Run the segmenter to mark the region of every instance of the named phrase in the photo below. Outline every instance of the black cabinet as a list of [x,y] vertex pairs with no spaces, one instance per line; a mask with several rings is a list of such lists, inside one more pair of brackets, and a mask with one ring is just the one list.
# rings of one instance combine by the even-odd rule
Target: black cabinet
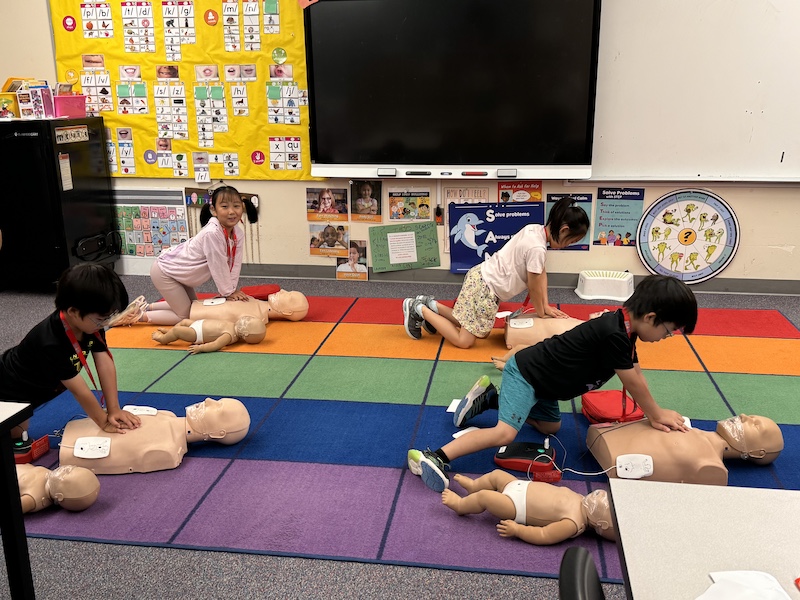
[[0,166],[3,172],[0,200],[0,231],[3,237],[0,252],[0,289],[51,290],[62,272],[71,265],[83,262],[113,263],[119,256],[120,247],[115,220],[113,192],[108,168],[105,129],[101,116],[73,119],[31,120],[0,120]]

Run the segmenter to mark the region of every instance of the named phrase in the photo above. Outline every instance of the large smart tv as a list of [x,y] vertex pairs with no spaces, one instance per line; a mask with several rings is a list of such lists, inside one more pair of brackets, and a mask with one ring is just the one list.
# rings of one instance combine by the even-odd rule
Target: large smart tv
[[593,131],[601,0],[321,0],[304,10],[308,70],[312,175],[326,177],[544,178],[549,179],[578,179],[591,177]]

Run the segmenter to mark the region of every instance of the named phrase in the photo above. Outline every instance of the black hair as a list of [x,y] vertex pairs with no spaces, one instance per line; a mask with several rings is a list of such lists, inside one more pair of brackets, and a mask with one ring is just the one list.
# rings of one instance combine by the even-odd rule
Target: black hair
[[95,313],[101,316],[106,316],[121,310],[127,306],[129,301],[128,294],[118,275],[109,266],[92,263],[76,265],[67,269],[61,276],[58,282],[55,300],[55,307],[59,310],[77,309],[81,317],[91,313]]
[[560,231],[563,226],[567,224],[569,230],[568,237],[580,239],[584,236],[589,229],[590,225],[589,218],[585,211],[582,207],[575,205],[576,201],[572,196],[565,196],[555,203],[550,212],[545,226],[550,232],[551,241],[560,242]]
[[212,215],[211,210],[212,206],[216,207],[217,202],[235,196],[239,198],[243,202],[249,223],[256,223],[258,219],[258,212],[256,208],[249,199],[241,196],[237,189],[231,186],[220,186],[213,191],[210,202],[203,205],[201,209],[200,218],[201,227],[204,227],[209,221]]
[[696,298],[687,284],[675,277],[660,275],[651,275],[642,280],[635,288],[633,295],[624,303],[624,307],[635,317],[639,318],[651,312],[656,314],[656,325],[667,322],[671,323],[688,335],[693,332],[697,321],[698,311]]

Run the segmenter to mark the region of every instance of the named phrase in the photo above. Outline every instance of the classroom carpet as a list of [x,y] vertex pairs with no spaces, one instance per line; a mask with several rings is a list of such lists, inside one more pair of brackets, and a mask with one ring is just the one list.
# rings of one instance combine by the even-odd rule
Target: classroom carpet
[[[90,509],[77,514],[54,508],[26,515],[26,531],[33,537],[356,561],[556,578],[564,549],[575,544],[589,549],[605,582],[621,582],[622,574],[616,546],[591,532],[554,546],[539,547],[497,535],[492,515],[457,516],[405,466],[408,448],[441,447],[456,431],[446,406],[463,395],[482,374],[499,384],[502,378],[489,359],[505,352],[501,319],[490,336],[467,351],[458,349],[434,335],[411,341],[402,327],[402,299],[311,297],[309,315],[301,322],[271,321],[264,341],[257,345],[234,344],[216,353],[189,355],[186,341],[161,347],[150,338],[156,327],[142,324],[109,330],[108,338],[117,368],[121,403],[151,406],[184,416],[186,406],[207,398],[236,397],[247,406],[252,420],[248,436],[235,446],[194,442],[178,469],[144,474],[102,475],[99,499]],[[657,344],[638,344],[639,359],[654,395],[661,404],[690,417],[694,426],[713,431],[717,421],[741,413],[765,415],[780,423],[787,447],[769,467],[728,460],[729,485],[800,490],[800,402],[796,401],[800,372],[800,331],[777,310],[700,309],[698,327],[692,336],[676,335]],[[606,487],[607,479],[584,446],[588,425],[577,400],[561,403],[564,423],[554,443],[557,464],[585,474],[566,472],[560,483],[582,494]],[[65,394],[36,410],[30,430],[35,437],[51,434],[51,450],[36,463],[52,468],[57,466],[58,431],[81,411],[72,397]],[[493,449],[453,461],[453,471],[475,476],[495,469]],[[570,315],[583,319],[603,306],[572,304],[559,307]],[[497,413],[488,410],[469,424],[491,427]],[[518,440],[541,442],[543,437],[525,425]],[[607,386],[621,388],[615,378]],[[505,303],[500,310],[519,307]]]

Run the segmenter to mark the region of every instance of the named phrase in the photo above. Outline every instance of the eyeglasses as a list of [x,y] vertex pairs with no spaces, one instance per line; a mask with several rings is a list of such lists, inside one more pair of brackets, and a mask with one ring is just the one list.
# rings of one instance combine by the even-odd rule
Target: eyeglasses
[[665,330],[667,339],[668,338],[671,337],[673,337],[673,332],[669,330],[669,329],[666,325],[666,323],[662,323],[663,326]]
[[117,315],[116,312],[104,318],[98,320],[91,316],[87,316],[98,329],[103,329],[107,327],[110,323]]

